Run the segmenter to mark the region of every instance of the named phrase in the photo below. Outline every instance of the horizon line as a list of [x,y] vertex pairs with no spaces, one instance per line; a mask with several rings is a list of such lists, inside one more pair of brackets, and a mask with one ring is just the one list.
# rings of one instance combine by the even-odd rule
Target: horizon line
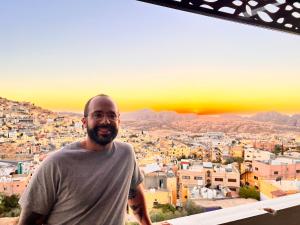
[[[150,108],[139,108],[135,110],[126,110],[119,112],[122,113],[132,113],[142,111],[146,111],[144,110],[155,112],[153,113],[168,112],[174,112],[178,114],[185,115],[192,114],[190,115],[205,116],[221,116],[228,115],[246,117],[252,116],[259,113],[268,113],[272,112],[279,113],[285,115],[292,116],[298,114],[300,114],[300,112],[296,111],[293,112],[280,110],[260,110],[254,111],[256,110],[242,111],[232,111],[224,110],[222,113],[222,110],[218,110],[220,111],[215,113],[213,111],[209,110],[205,110],[201,112],[197,112],[192,110],[161,109],[155,109],[148,107]],[[83,108],[82,110],[62,109],[52,108],[48,108],[32,102],[31,101],[21,100],[14,100],[4,97],[0,96],[0,98],[10,101],[22,103],[20,102],[26,102],[32,104],[37,107],[57,113],[70,113],[83,114]]]

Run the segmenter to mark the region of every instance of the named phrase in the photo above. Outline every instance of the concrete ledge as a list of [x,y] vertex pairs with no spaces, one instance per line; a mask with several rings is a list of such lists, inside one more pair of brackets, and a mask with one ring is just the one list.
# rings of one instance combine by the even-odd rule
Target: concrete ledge
[[273,225],[299,225],[300,205],[300,194],[295,194],[270,200],[262,201],[238,206],[195,215],[169,220],[163,223],[156,223],[159,224],[182,225],[250,225],[264,225],[268,224]]

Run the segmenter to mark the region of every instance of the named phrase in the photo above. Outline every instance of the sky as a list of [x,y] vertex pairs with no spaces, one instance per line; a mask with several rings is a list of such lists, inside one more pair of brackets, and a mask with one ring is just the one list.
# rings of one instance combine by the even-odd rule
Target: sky
[[0,96],[16,101],[29,101],[42,107],[56,111],[81,111],[85,103],[90,97],[102,93],[112,96],[118,103],[121,111],[133,111],[141,109],[166,110],[174,110],[178,112],[191,112],[200,114],[245,113],[252,113],[260,111],[276,111],[286,113],[300,113],[300,36],[222,20],[167,8],[132,0],[117,0],[113,1],[93,0],[32,0],[20,1],[12,0],[0,2]]

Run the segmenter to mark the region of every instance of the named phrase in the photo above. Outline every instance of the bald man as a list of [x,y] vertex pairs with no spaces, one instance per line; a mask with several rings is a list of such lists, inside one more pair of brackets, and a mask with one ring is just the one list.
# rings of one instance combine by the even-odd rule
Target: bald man
[[38,225],[42,224],[55,225],[125,225],[125,215],[127,203],[131,207],[141,225],[152,225],[146,209],[145,201],[142,184],[143,177],[137,165],[134,152],[131,145],[121,142],[114,141],[118,133],[120,121],[118,108],[115,102],[109,96],[101,94],[92,98],[86,103],[82,120],[83,125],[87,132],[85,140],[68,145],[60,150],[50,154],[42,163],[35,172],[31,180],[29,185],[21,197],[20,202],[22,209],[19,225]]

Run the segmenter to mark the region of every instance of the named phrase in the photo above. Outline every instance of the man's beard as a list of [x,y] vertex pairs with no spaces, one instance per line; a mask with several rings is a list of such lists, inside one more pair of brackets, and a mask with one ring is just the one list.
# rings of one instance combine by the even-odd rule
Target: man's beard
[[[110,125],[104,125],[100,126],[96,126],[93,128],[89,128],[89,126],[87,126],[87,133],[90,139],[91,139],[96,143],[103,146],[108,144],[113,141],[116,137],[118,133],[118,129],[116,126]],[[108,134],[102,135],[98,134],[98,131],[102,128],[109,130],[110,133]]]

